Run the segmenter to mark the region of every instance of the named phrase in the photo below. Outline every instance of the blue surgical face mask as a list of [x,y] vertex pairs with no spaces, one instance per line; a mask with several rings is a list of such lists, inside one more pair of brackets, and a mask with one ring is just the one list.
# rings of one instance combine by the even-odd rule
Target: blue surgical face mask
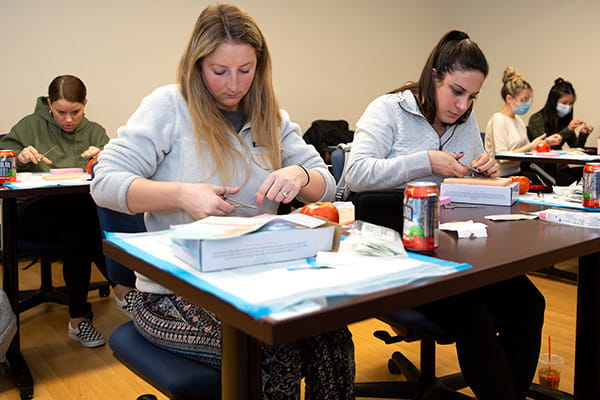
[[562,118],[569,114],[571,112],[572,108],[572,106],[567,105],[559,103],[558,103],[556,107],[556,110],[559,117]]
[[528,102],[521,103],[517,103],[517,108],[513,108],[514,113],[517,115],[522,115],[528,112],[530,108],[531,104],[530,101],[526,101]]

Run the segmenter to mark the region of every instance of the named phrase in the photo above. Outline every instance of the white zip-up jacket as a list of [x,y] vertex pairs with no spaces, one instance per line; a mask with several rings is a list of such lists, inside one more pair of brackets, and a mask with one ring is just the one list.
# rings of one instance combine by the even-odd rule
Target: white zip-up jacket
[[465,154],[459,162],[467,165],[485,151],[474,114],[470,115],[466,122],[449,126],[441,138],[420,111],[415,98],[410,90],[400,92],[383,95],[371,102],[357,123],[345,177],[348,186],[353,192],[403,188],[411,181],[431,181],[439,184],[445,177],[432,174],[431,165],[427,152],[432,149]]
[[[91,186],[92,196],[98,205],[130,214],[127,204],[127,191],[133,181],[141,177],[159,181],[222,184],[220,174],[210,175],[213,169],[213,160],[209,154],[198,154],[188,107],[176,85],[168,85],[157,89],[142,100],[141,104],[125,125],[118,129],[118,138],[111,139],[100,154]],[[320,201],[332,201],[334,197],[335,183],[324,162],[314,147],[305,143],[298,125],[290,121],[288,114],[282,110],[282,123],[279,130],[282,150],[281,157],[283,167],[297,164],[319,172],[325,179],[326,189]],[[230,197],[243,203],[255,205],[255,195],[263,181],[272,170],[262,168],[263,149],[254,145],[251,126],[248,122],[240,131],[241,143],[234,139],[235,147],[247,158],[238,161],[238,167],[246,167],[245,160],[249,162],[249,180],[245,183],[245,169],[228,186],[241,188],[237,194]],[[180,209],[145,213],[145,223],[149,232],[167,229],[172,225],[193,222],[192,216]],[[279,203],[266,199],[258,209],[238,208],[230,215],[241,216],[251,216],[266,213],[275,214]],[[136,286],[141,291],[164,294],[170,293],[167,289],[138,274]]]

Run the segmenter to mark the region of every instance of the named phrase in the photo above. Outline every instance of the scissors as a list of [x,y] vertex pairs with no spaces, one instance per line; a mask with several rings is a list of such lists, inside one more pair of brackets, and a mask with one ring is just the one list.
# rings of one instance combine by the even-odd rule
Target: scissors
[[481,205],[467,204],[460,204],[448,203],[441,206],[445,208],[445,209],[464,208],[478,208],[482,207]]
[[246,208],[257,209],[257,207],[256,206],[247,204],[236,200],[231,198],[226,198],[223,194],[222,196],[221,196],[223,199],[224,200],[228,202],[236,208]]
[[487,177],[488,175],[487,173],[483,173],[470,166],[463,163],[459,161],[460,166],[461,165],[472,173],[478,176],[482,176]]

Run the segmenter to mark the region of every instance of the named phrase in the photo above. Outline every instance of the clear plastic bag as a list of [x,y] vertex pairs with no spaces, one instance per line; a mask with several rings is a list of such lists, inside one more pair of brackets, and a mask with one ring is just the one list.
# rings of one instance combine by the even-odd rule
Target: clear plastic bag
[[395,230],[358,220],[354,225],[347,240],[342,241],[341,246],[346,247],[345,251],[349,251],[354,255],[374,257],[406,257],[407,255],[400,236]]

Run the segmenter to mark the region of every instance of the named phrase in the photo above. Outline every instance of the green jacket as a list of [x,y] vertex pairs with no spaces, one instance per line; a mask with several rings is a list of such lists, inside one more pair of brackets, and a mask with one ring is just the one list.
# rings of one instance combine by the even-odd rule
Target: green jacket
[[108,143],[109,139],[104,128],[97,123],[90,121],[84,116],[74,132],[66,132],[59,128],[50,113],[50,109],[47,103],[47,98],[42,96],[37,99],[34,113],[21,119],[0,142],[0,149],[13,149],[18,155],[23,148],[32,145],[39,153],[44,153],[55,147],[47,156],[53,164],[47,164],[43,162],[23,164],[17,161],[17,172],[47,172],[52,168],[85,168],[88,161],[80,156],[91,144],[101,149]]
[[576,134],[574,130],[569,129],[568,126],[559,131],[560,132],[546,132],[544,119],[542,112],[537,112],[530,117],[528,126],[527,127],[527,132],[529,140],[532,141],[537,137],[545,133],[549,136],[555,133],[558,133],[562,138],[561,144],[557,146],[552,146],[553,149],[561,149],[563,144],[566,142],[571,148],[576,147],[584,147],[587,139],[589,135]]

